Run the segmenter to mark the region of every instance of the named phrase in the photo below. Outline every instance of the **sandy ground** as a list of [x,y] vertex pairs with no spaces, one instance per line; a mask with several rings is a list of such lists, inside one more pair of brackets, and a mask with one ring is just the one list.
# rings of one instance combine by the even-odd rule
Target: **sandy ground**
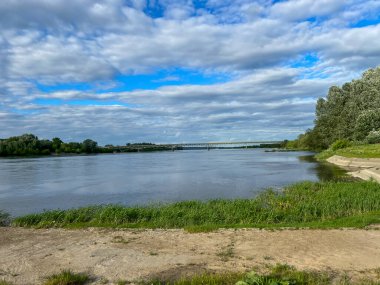
[[19,284],[41,284],[46,276],[58,272],[63,269],[71,269],[76,272],[86,272],[94,277],[93,284],[111,284],[119,280],[135,281],[154,277],[171,278],[207,271],[248,271],[254,268],[263,268],[267,264],[286,263],[295,266],[299,269],[316,270],[325,270],[348,274],[355,277],[380,273],[380,229],[362,230],[283,230],[271,231],[255,229],[221,230],[216,232],[191,234],[181,230],[133,230],[93,229],[80,230],[44,229],[0,228],[0,278]]
[[366,159],[360,158],[349,158],[341,156],[335,155],[327,159],[327,161],[343,168],[349,171],[348,174],[355,177],[365,180],[369,180],[373,179],[380,183],[380,158],[370,158]]

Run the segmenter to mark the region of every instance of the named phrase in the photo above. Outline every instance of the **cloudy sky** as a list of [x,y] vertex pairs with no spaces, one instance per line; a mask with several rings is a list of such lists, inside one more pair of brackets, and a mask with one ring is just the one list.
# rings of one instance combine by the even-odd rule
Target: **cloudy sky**
[[128,142],[193,142],[291,139],[313,125],[315,100],[326,95],[329,85],[339,85],[358,77],[366,69],[380,65],[380,0],[292,0],[286,1],[252,0],[40,0],[8,0],[0,2],[0,138],[32,132],[42,138],[60,137],[66,141],[81,141],[87,138],[95,139],[100,143],[124,144]]

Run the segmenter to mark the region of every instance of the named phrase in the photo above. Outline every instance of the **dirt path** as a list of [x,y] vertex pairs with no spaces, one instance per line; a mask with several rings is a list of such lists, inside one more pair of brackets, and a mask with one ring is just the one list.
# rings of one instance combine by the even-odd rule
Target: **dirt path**
[[253,229],[243,230],[222,230],[217,232],[192,234],[179,230],[119,230],[97,229],[79,230],[45,229],[39,230],[16,228],[0,228],[0,278],[19,284],[41,284],[45,276],[58,272],[63,269],[71,269],[77,272],[87,272],[96,277],[94,283],[104,284],[107,279],[110,284],[120,279],[131,281],[154,276],[172,277],[187,274],[198,273],[206,270],[217,271],[243,271],[267,264],[286,263],[295,266],[299,269],[346,271],[351,275],[367,274],[380,266],[380,230],[292,230],[270,231]]

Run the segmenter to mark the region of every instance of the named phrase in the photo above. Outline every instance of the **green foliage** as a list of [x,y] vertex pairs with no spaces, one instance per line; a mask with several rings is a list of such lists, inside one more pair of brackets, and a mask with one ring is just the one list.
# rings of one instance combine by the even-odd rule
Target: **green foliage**
[[38,155],[48,155],[54,152],[59,153],[96,153],[101,152],[104,150],[97,147],[97,142],[87,139],[82,143],[72,142],[68,143],[64,143],[61,139],[54,137],[52,141],[48,140],[39,140],[37,136],[30,134],[23,134],[25,135],[0,140],[0,156],[15,156]]
[[84,140],[81,146],[81,151],[87,153],[95,153],[97,150],[97,142],[94,141],[90,139],[85,139],[87,140]]
[[0,285],[12,285],[14,284],[5,280],[0,280]]
[[363,158],[380,158],[380,144],[362,144],[364,145],[358,144],[360,145],[354,145],[350,147],[333,151],[331,148],[320,153],[315,156],[319,160],[324,160],[334,155],[338,155],[346,157]]
[[46,281],[43,285],[81,285],[86,283],[89,279],[88,275],[82,274],[76,274],[69,270],[65,270],[61,272],[62,273],[52,275],[48,277],[47,277]]
[[365,142],[369,144],[376,144],[380,143],[380,129],[376,131],[373,131],[369,132],[368,136],[366,137]]
[[380,109],[372,109],[370,110],[365,110],[361,112],[356,121],[355,130],[355,138],[359,140],[363,140],[372,131],[380,129]]
[[334,151],[338,150],[339,149],[343,149],[351,146],[352,145],[351,142],[346,139],[342,139],[335,141],[331,146],[330,148]]
[[345,84],[341,87],[333,86],[330,88],[326,98],[321,98],[317,101],[316,108],[316,116],[314,128],[298,138],[296,143],[303,149],[319,150],[326,149],[334,142],[341,139],[352,140],[364,140],[371,131],[380,129],[380,67],[366,71],[361,78]]
[[286,187],[284,191],[280,192],[269,190],[262,193],[254,199],[222,200],[214,200],[206,202],[194,201],[188,201],[165,205],[156,205],[141,207],[126,207],[118,205],[94,206],[76,209],[47,211],[39,214],[33,214],[13,219],[13,226],[56,227],[132,227],[155,228],[191,228],[193,232],[198,227],[208,229],[226,227],[265,227],[304,226],[325,228],[346,226],[355,227],[364,227],[370,223],[379,222],[380,202],[380,183],[360,181],[359,182],[303,182]]
[[1,210],[0,211],[0,226],[5,226],[9,225],[10,221],[10,215],[7,213]]

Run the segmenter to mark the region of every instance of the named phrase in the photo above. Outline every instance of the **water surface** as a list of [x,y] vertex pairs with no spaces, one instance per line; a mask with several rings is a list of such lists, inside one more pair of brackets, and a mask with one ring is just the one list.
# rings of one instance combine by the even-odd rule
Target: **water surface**
[[115,203],[127,205],[138,205],[161,202],[171,202],[183,200],[205,200],[219,198],[248,198],[253,197],[262,190],[269,187],[278,188],[298,181],[309,180],[331,179],[335,177],[337,169],[332,166],[320,164],[313,160],[310,152],[266,152],[262,149],[230,149],[228,150],[189,150],[170,152],[132,153],[108,155],[47,157],[33,158],[0,159],[0,208],[15,216],[50,209],[64,209],[94,204],[104,204]]

